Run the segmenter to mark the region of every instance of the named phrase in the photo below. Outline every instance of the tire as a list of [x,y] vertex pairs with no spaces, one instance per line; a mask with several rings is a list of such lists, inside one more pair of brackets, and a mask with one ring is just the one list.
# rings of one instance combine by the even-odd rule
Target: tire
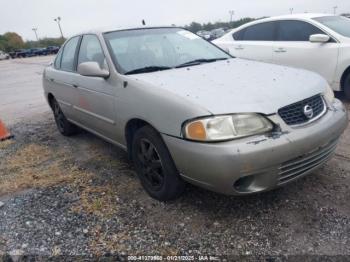
[[343,89],[346,99],[349,100],[350,100],[350,74],[349,72],[345,79],[344,84],[344,91]]
[[71,136],[77,134],[79,131],[78,127],[68,121],[64,115],[57,101],[53,98],[53,99],[51,102],[51,106],[54,116],[57,127],[60,133],[65,136]]
[[132,143],[132,159],[137,173],[143,187],[150,196],[160,201],[167,201],[177,199],[183,192],[185,187],[185,183],[181,178],[177,169],[168,150],[159,133],[150,126],[145,126],[136,131]]

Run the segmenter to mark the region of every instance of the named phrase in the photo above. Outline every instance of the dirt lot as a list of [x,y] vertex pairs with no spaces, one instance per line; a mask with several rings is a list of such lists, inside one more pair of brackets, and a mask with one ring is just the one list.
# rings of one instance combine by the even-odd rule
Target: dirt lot
[[63,255],[141,254],[156,255],[194,254],[209,255],[262,255],[267,256],[290,255],[350,255],[350,127],[343,136],[335,157],[321,170],[284,188],[258,195],[246,197],[227,197],[189,186],[182,198],[174,202],[165,204],[149,198],[142,189],[125,153],[117,148],[85,132],[70,138],[63,137],[57,131],[51,114],[42,94],[40,75],[45,64],[49,63],[52,57],[0,61],[0,118],[9,125],[15,139],[0,143],[0,200],[3,204],[0,208],[0,254]]

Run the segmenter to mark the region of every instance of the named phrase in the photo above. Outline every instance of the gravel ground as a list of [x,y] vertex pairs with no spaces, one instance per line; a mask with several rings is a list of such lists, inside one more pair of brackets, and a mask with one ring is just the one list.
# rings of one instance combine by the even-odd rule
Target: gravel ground
[[350,255],[350,127],[343,135],[335,157],[324,167],[313,174],[286,187],[258,195],[243,197],[228,197],[190,186],[179,200],[164,204],[149,198],[141,187],[125,152],[86,132],[70,138],[62,137],[57,130],[50,112],[42,112],[35,117],[26,118],[10,126],[15,140],[0,143],[0,203],[0,250],[0,254],[57,256],[62,255],[84,256],[107,255],[197,255],[256,256],[278,256],[311,255],[323,255],[346,261]]

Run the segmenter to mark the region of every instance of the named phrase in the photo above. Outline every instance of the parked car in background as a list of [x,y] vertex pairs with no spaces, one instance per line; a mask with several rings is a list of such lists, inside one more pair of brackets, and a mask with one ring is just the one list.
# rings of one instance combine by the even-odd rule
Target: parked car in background
[[77,125],[126,150],[133,161],[141,183],[150,196],[163,201],[177,198],[183,191],[185,181],[213,191],[234,195],[243,195],[265,191],[284,185],[310,173],[324,164],[333,154],[340,136],[348,124],[347,112],[341,102],[337,100],[327,82],[317,74],[303,70],[233,58],[211,43],[184,29],[173,27],[149,28],[145,27],[103,32],[91,32],[75,36],[67,40],[59,52],[53,64],[44,69],[43,84],[45,96],[53,111],[58,129],[63,135],[71,135],[77,132]]
[[13,55],[15,56],[12,58],[23,58],[27,57],[32,56],[31,53],[32,52],[28,49],[17,49],[19,50],[15,50]]
[[206,40],[210,41],[211,37],[211,32],[204,30],[200,30],[202,31],[198,31],[197,34],[199,36]]
[[48,54],[48,50],[47,52],[46,48],[31,48],[30,51],[31,56],[43,56]]
[[219,29],[215,29],[210,32],[211,34],[211,40],[213,40],[221,37],[225,34],[225,30],[222,28],[217,28]]
[[46,53],[49,54],[57,54],[60,48],[61,47],[55,46],[48,46],[46,49]]
[[350,99],[350,19],[340,16],[336,16],[324,14],[297,14],[270,18],[251,22],[231,31],[222,37],[214,41],[214,43],[236,57],[279,64],[307,69],[318,73],[324,77],[335,91],[344,91],[348,99]]
[[6,53],[5,52],[0,50],[0,60],[6,60],[10,59],[10,55]]

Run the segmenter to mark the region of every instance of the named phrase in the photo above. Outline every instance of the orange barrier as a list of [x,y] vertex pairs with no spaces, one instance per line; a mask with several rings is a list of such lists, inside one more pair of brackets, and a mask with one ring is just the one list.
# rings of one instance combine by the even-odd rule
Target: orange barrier
[[10,133],[6,128],[3,122],[0,119],[0,141],[2,141],[13,137]]

